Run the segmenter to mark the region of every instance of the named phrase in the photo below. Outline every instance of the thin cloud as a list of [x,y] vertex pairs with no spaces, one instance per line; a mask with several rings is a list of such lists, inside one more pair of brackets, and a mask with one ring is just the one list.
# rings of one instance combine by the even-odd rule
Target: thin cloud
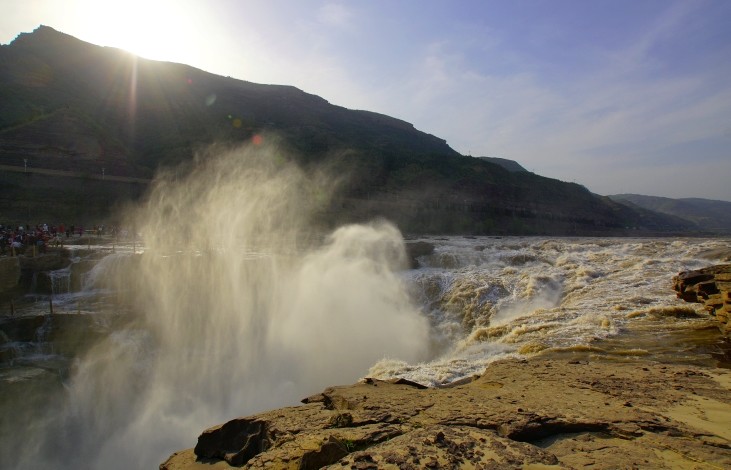
[[[395,95],[402,95],[400,110],[419,123],[420,128],[444,137],[461,152],[476,155],[499,155],[515,159],[537,172],[568,180],[585,181],[589,186],[606,188],[614,184],[626,184],[628,179],[606,183],[613,165],[655,165],[668,146],[693,145],[723,134],[731,114],[731,90],[727,84],[718,87],[719,69],[682,70],[670,75],[658,75],[657,70],[667,66],[652,55],[654,50],[664,46],[669,39],[681,37],[696,8],[675,4],[646,31],[624,47],[603,51],[607,59],[601,67],[562,76],[560,81],[547,82],[535,71],[530,57],[523,57],[523,67],[511,54],[512,66],[526,71],[508,75],[486,73],[458,53],[467,46],[443,41],[425,47],[422,60],[406,81],[407,86],[394,89]],[[675,162],[667,160],[668,170],[672,173]],[[624,170],[617,170],[616,175],[625,175]]]
[[352,11],[342,3],[328,3],[319,7],[317,18],[323,25],[347,30],[353,27],[353,21],[354,15]]

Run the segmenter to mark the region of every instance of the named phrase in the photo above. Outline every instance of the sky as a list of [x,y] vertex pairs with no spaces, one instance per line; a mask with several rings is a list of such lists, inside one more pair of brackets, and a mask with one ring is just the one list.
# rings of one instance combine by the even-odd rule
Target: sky
[[582,184],[597,194],[634,193],[675,198],[694,197],[731,201],[731,0],[393,0],[331,1],[309,0],[0,0],[0,44],[9,44],[19,33],[28,32],[43,24],[94,44],[121,48],[147,58],[188,64],[212,73],[258,83],[292,85],[341,106],[378,112],[408,121],[418,129],[445,139],[452,148],[465,155],[502,157],[514,160],[537,174]]

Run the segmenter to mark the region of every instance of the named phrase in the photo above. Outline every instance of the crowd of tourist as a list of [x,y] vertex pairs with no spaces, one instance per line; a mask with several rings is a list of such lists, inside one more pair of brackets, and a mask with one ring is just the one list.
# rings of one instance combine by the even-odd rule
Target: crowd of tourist
[[[48,246],[63,246],[64,242],[73,237],[80,237],[89,232],[82,226],[59,224],[58,226],[43,223],[35,226],[25,225],[19,225],[17,226],[0,224],[0,255],[3,256],[7,255],[12,256],[22,253],[27,249],[35,246],[39,253],[45,253]],[[100,237],[104,234],[105,227],[102,225],[92,227],[93,234]]]

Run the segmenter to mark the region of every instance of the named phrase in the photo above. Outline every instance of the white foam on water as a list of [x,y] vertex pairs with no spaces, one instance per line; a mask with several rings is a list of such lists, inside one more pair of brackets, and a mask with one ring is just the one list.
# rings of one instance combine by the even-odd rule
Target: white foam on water
[[[405,364],[401,367],[386,359],[373,366],[368,374],[383,379],[404,376],[421,383],[435,385],[470,376],[496,359],[512,355],[534,354],[553,349],[590,350],[593,343],[622,334],[637,321],[642,312],[650,312],[657,317],[668,311],[665,323],[652,325],[659,332],[676,330],[678,322],[672,312],[694,308],[676,297],[671,287],[671,277],[679,272],[713,264],[713,260],[697,258],[700,254],[730,246],[726,239],[606,239],[519,237],[496,238],[482,237],[471,239],[449,237],[421,240],[435,244],[435,254],[419,259],[425,267],[408,276],[431,289],[420,289],[420,301],[428,306],[433,329],[442,335],[441,342],[447,345],[438,359],[421,364]],[[481,312],[485,317],[465,328],[465,322],[458,322],[471,311]],[[491,288],[500,294],[488,299],[479,295]],[[682,319],[684,327],[688,322],[705,323],[705,319]],[[457,304],[460,317],[455,320],[454,299],[461,300]],[[499,283],[503,291],[493,289]]]

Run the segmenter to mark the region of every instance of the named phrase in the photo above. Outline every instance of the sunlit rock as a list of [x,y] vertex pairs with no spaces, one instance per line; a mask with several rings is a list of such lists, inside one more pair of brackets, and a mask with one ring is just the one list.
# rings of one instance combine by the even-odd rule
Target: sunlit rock
[[423,388],[407,384],[368,379],[353,385],[327,388],[321,394],[306,399],[304,405],[265,412],[249,418],[239,418],[203,432],[194,451],[176,452],[160,468],[168,470],[192,469],[203,463],[218,468],[358,468],[519,468],[531,465],[578,468],[599,462],[598,468],[670,468],[703,465],[722,468],[731,465],[731,434],[726,426],[731,416],[728,387],[731,383],[731,371],[644,363],[589,362],[561,360],[506,360],[492,364],[481,377],[449,388]]
[[720,329],[725,336],[731,337],[731,264],[712,266],[698,270],[681,272],[673,278],[673,285],[678,297],[689,302],[696,302],[704,304],[706,310],[718,319]]

